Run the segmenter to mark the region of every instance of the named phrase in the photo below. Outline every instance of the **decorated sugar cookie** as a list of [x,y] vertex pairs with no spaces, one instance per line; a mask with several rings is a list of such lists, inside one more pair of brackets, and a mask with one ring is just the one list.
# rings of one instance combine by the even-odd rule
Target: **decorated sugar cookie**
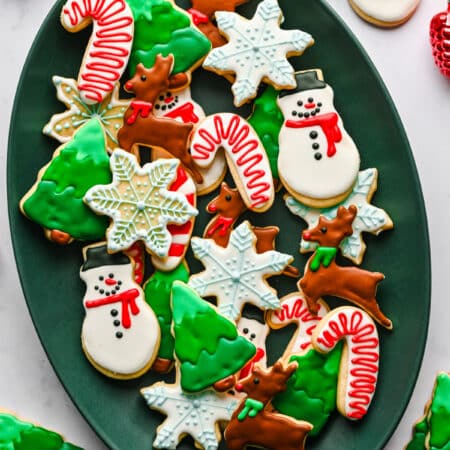
[[302,235],[304,240],[315,242],[319,245],[307,262],[303,277],[298,283],[298,287],[302,290],[309,309],[312,313],[317,314],[319,308],[318,299],[326,295],[343,298],[357,305],[365,310],[378,322],[387,329],[392,329],[392,322],[380,309],[376,298],[377,284],[384,279],[384,274],[377,272],[371,272],[355,267],[341,266],[336,263],[335,259],[339,245],[344,238],[353,235],[352,225],[357,213],[356,205],[350,205],[347,210],[343,205],[339,207],[335,218],[329,221],[321,215],[317,224],[314,228],[304,231]]
[[65,29],[71,32],[78,32],[93,22],[93,31],[82,62],[78,79],[78,88],[81,94],[81,99],[88,104],[101,103],[109,93],[113,91],[115,84],[120,78],[126,67],[130,54],[133,40],[134,24],[132,12],[125,0],[67,0],[62,9],[61,16],[61,22]]
[[157,354],[160,340],[160,331],[157,319],[152,309],[146,304],[143,291],[133,278],[133,266],[129,257],[123,253],[109,254],[105,243],[84,247],[83,252],[84,263],[81,268],[80,276],[87,286],[83,301],[86,315],[83,322],[81,336],[83,349],[89,361],[102,373],[113,378],[124,379],[136,378],[146,372],[152,364]]
[[[377,169],[371,168],[359,172],[357,181],[353,188],[351,193],[345,200],[334,207],[326,208],[313,208],[299,202],[294,198],[288,195],[285,198],[286,205],[292,213],[302,218],[308,224],[308,228],[312,228],[316,226],[321,215],[330,220],[335,218],[339,207],[342,206],[348,207],[353,204],[358,206],[357,214],[352,225],[353,229],[353,234],[343,239],[339,246],[343,256],[347,257],[356,264],[361,264],[366,248],[363,238],[362,233],[367,232],[377,235],[383,231],[393,228],[392,220],[384,210],[371,205],[371,199],[377,188],[377,183],[378,173]],[[317,249],[317,243],[301,239],[300,250],[303,254]]]
[[265,370],[256,365],[249,376],[240,381],[234,388],[239,392],[246,393],[246,398],[242,399],[225,430],[225,439],[228,450],[245,450],[248,446],[276,450],[304,450],[305,439],[313,427],[309,422],[296,420],[290,417],[274,412],[270,408],[266,408],[272,397],[286,389],[286,384],[291,375],[297,368],[297,363],[291,363],[285,367],[282,362],[278,361],[271,367]]
[[235,383],[235,375],[255,356],[256,350],[254,345],[239,334],[234,323],[221,315],[217,311],[212,305],[200,298],[195,291],[182,282],[174,281],[172,289],[173,331],[175,342],[175,354],[179,363],[181,388],[187,392],[198,392],[211,386],[220,392],[232,388]]
[[224,46],[214,49],[209,53],[203,64],[206,69],[214,71],[220,74],[235,74],[235,80],[232,86],[235,106],[240,106],[256,96],[259,84],[263,81],[273,84],[278,89],[289,89],[295,87],[294,69],[286,59],[290,56],[302,54],[305,49],[315,43],[310,35],[300,30],[283,30],[279,26],[282,21],[283,15],[277,0],[264,0],[258,6],[255,15],[249,20],[233,12],[217,12],[215,16],[219,29],[227,38],[229,43]]
[[174,450],[185,436],[189,435],[194,439],[196,447],[211,450],[217,450],[222,437],[219,423],[229,421],[233,412],[238,405],[239,401],[236,397],[226,392],[220,393],[212,389],[207,389],[197,393],[188,393],[183,391],[178,380],[175,384],[167,384],[163,382],[158,382],[149,387],[141,389],[141,393],[150,408],[159,411],[167,417],[161,425],[156,429],[156,437],[153,443],[153,448],[160,449]]
[[448,38],[450,34],[450,3],[448,3],[447,10],[434,15],[430,23],[430,42],[435,63],[444,77],[450,78],[450,56]]
[[371,403],[377,384],[380,353],[377,327],[369,315],[360,309],[350,306],[345,306],[330,311],[321,321],[314,331],[312,341],[314,348],[323,353],[327,353],[334,349],[337,343],[341,340],[345,342],[341,359],[339,378],[339,384],[337,396],[337,406],[340,413],[349,419],[356,420],[363,418]]
[[250,303],[261,309],[276,309],[281,306],[275,290],[268,285],[266,278],[281,273],[286,266],[293,260],[292,256],[271,250],[258,254],[255,248],[256,237],[251,230],[249,222],[245,221],[232,231],[229,243],[226,248],[217,245],[210,239],[192,238],[192,247],[194,254],[205,266],[206,270],[190,277],[189,284],[201,297],[216,296],[219,312],[231,320],[237,320],[245,303]]
[[148,251],[160,257],[167,257],[172,240],[167,227],[168,223],[185,224],[198,213],[182,194],[168,190],[176,175],[179,164],[177,159],[164,159],[149,163],[141,167],[134,156],[122,150],[116,149],[111,156],[111,170],[113,174],[113,182],[108,185],[98,185],[91,188],[84,197],[86,204],[97,213],[107,215],[112,219],[112,223],[107,232],[108,251],[115,252],[125,250],[137,241],[143,241]]
[[333,89],[323,81],[321,71],[312,70],[296,74],[297,87],[293,90],[281,91],[277,102],[284,116],[284,123],[279,134],[278,174],[283,184],[290,194],[302,203],[316,208],[333,206],[344,200],[351,192],[359,173],[360,157],[355,144],[344,128],[341,118],[333,104]]
[[76,130],[92,118],[98,118],[106,134],[106,142],[108,151],[111,152],[118,146],[117,133],[123,123],[123,117],[125,112],[129,105],[130,101],[119,99],[119,84],[115,83],[114,87],[111,93],[107,95],[101,103],[91,104],[87,103],[82,99],[81,94],[77,86],[77,82],[73,79],[54,76],[52,79],[57,91],[57,97],[68,108],[65,112],[53,115],[51,119],[44,127],[43,133],[52,137],[63,143],[69,142]]
[[59,244],[68,244],[75,239],[82,240],[94,240],[103,239],[108,225],[106,218],[97,216],[83,203],[83,197],[90,188],[97,184],[109,183],[111,179],[111,173],[109,167],[109,159],[106,149],[104,130],[99,120],[94,118],[90,120],[76,131],[72,139],[58,148],[53,155],[52,160],[39,171],[36,182],[22,199],[20,203],[20,208],[23,214],[43,227],[47,238]]
[[401,25],[410,19],[416,10],[421,0],[349,0],[349,2],[354,11],[362,18],[368,22],[380,27],[389,28],[395,27]]

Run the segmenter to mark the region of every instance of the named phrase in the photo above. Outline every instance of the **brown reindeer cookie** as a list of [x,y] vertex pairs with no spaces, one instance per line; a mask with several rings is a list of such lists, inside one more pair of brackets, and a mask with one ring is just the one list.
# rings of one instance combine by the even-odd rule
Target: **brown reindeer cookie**
[[318,299],[325,295],[336,296],[347,300],[357,305],[366,311],[378,322],[387,329],[392,329],[392,321],[381,312],[376,297],[377,284],[385,278],[382,273],[366,271],[356,267],[343,267],[336,264],[335,259],[340,242],[346,237],[353,233],[352,223],[358,213],[356,205],[350,205],[348,209],[343,206],[339,207],[336,218],[328,220],[321,216],[316,227],[303,232],[303,240],[315,242],[319,245],[307,262],[303,277],[298,283],[299,288],[303,291],[310,311],[315,314],[319,311]]
[[274,450],[303,450],[306,437],[313,427],[310,423],[293,419],[287,416],[273,412],[270,403],[272,397],[286,389],[286,384],[290,376],[298,367],[297,363],[292,363],[286,366],[280,360],[268,369],[262,369],[256,364],[250,375],[234,386],[237,391],[247,394],[233,414],[224,434],[228,450],[242,450],[250,446],[254,446]]
[[118,134],[119,146],[125,150],[134,154],[139,159],[139,146],[162,148],[167,151],[174,157],[179,159],[184,166],[192,175],[197,183],[202,183],[202,177],[195,165],[189,152],[189,141],[193,127],[193,123],[183,123],[168,117],[156,117],[153,108],[161,93],[166,93],[170,88],[174,91],[183,89],[191,82],[188,74],[177,74],[174,78],[170,76],[174,63],[173,54],[166,57],[158,55],[153,67],[149,69],[145,68],[142,64],[138,64],[134,77],[125,83],[125,89],[135,94],[135,98],[130,104],[124,116],[124,123]]

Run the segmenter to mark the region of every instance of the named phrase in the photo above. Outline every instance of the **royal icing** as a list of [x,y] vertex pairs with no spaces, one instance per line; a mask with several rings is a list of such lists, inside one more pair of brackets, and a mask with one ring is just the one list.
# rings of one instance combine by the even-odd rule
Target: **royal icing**
[[157,428],[156,437],[153,443],[153,447],[159,449],[175,449],[184,436],[189,435],[195,440],[196,446],[209,450],[217,450],[221,437],[219,422],[229,421],[239,402],[236,397],[227,393],[218,393],[211,388],[198,393],[187,393],[183,391],[178,383],[172,385],[160,382],[141,390],[142,395],[150,408],[157,410],[167,416],[163,423]]
[[200,298],[197,293],[183,283],[175,280],[172,289],[173,331],[175,342],[175,354],[179,362],[181,387],[188,392],[197,392],[210,386],[216,386],[220,381],[234,376],[255,354],[256,350],[254,345],[238,334],[235,324],[218,313],[214,307]]
[[258,86],[262,80],[269,82],[280,88],[295,88],[294,70],[287,60],[288,56],[299,55],[314,42],[310,35],[300,30],[283,30],[278,26],[282,21],[282,12],[276,0],[263,0],[258,6],[255,15],[249,20],[233,12],[220,11],[215,14],[219,30],[227,37],[229,42],[224,46],[212,50],[202,65],[207,69],[222,73],[235,73],[235,80],[232,86],[235,106],[239,106],[256,96]]
[[71,138],[77,129],[93,118],[97,118],[100,122],[105,132],[108,151],[111,152],[118,146],[117,133],[123,123],[123,119],[124,113],[130,104],[129,100],[122,100],[118,98],[119,86],[116,82],[111,93],[107,95],[101,103],[91,104],[86,103],[81,97],[81,93],[78,89],[76,80],[55,76],[52,79],[57,91],[57,97],[68,108],[65,112],[53,115],[51,119],[44,127],[43,133],[56,139],[62,143],[68,142]]
[[219,312],[231,320],[237,320],[241,313],[241,309],[246,302],[253,304],[261,309],[279,309],[280,303],[275,290],[268,285],[266,278],[280,273],[292,260],[292,256],[271,250],[258,254],[255,248],[256,238],[250,227],[249,223],[245,221],[232,231],[228,246],[224,248],[216,244],[210,239],[192,238],[192,248],[195,257],[201,261],[207,270],[190,277],[189,284],[202,297],[212,296],[216,297]]
[[[347,257],[356,264],[361,264],[366,249],[366,245],[363,240],[362,233],[367,232],[377,235],[383,231],[392,228],[393,224],[391,219],[385,211],[370,204],[373,195],[377,187],[377,180],[378,174],[377,169],[372,168],[359,172],[358,178],[353,188],[351,193],[345,200],[334,207],[326,208],[314,208],[301,203],[291,196],[285,196],[286,205],[291,212],[300,217],[308,224],[308,228],[315,228],[321,215],[330,220],[336,217],[337,211],[340,206],[348,207],[353,204],[358,206],[357,214],[353,223],[353,231],[352,235],[344,238],[339,246],[343,256]],[[303,253],[314,251],[317,247],[317,243],[301,239],[300,250]]]
[[133,268],[130,258],[123,253],[111,254],[107,253],[106,242],[85,247],[83,251],[84,262],[79,275],[86,285],[86,290],[83,300],[86,315],[83,321],[81,336],[83,349],[86,355],[96,368],[106,375],[118,378],[133,378],[139,376],[149,369],[157,353],[160,337],[160,331],[156,317],[151,308],[145,303],[143,291],[133,278]]
[[78,87],[83,101],[88,104],[98,103],[103,101],[106,95],[112,91],[115,84],[120,78],[126,67],[130,54],[133,38],[134,25],[132,13],[127,3],[123,0],[68,0],[62,8],[61,21],[65,29],[72,32],[76,32],[85,27],[92,21],[93,25],[93,32],[81,65],[78,81]]
[[337,402],[338,408],[342,415],[353,420],[361,419],[367,412],[375,392],[378,375],[379,361],[379,339],[376,325],[368,314],[357,308],[348,306],[334,309],[324,317],[314,332],[312,340],[314,348],[323,353],[329,353],[341,339],[345,340],[345,346],[341,361]]
[[84,200],[90,208],[98,213],[109,216],[112,220],[112,224],[107,232],[108,251],[114,252],[125,250],[135,242],[140,240],[144,242],[148,251],[160,257],[164,257],[168,255],[172,239],[167,227],[167,223],[184,224],[199,212],[185,198],[181,193],[173,192],[168,190],[176,175],[179,164],[177,159],[163,159],[146,164],[141,168],[135,157],[120,149],[116,149],[111,156],[111,170],[113,174],[113,182],[108,185],[99,185],[92,188],[86,193]]
[[70,243],[73,239],[88,240],[103,239],[108,224],[106,219],[95,214],[83,203],[83,197],[90,187],[98,184],[111,182],[111,173],[109,167],[109,158],[106,151],[104,131],[99,119],[91,119],[77,130],[71,140],[57,149],[48,165],[41,169],[36,182],[20,202],[20,208],[27,217],[43,226],[49,239],[61,244]]
[[297,86],[295,90],[282,91],[277,101],[284,117],[284,122],[279,134],[278,173],[286,189],[299,201],[316,206],[319,201],[323,207],[332,206],[343,200],[350,192],[357,178],[360,164],[359,152],[352,139],[345,130],[341,119],[333,104],[333,89],[321,80],[316,71],[296,73]]
[[293,354],[303,354],[310,350],[311,346],[311,337],[314,330],[320,321],[327,313],[330,310],[323,300],[319,300],[319,309],[317,315],[311,314],[301,292],[295,292],[284,297],[280,300],[281,304],[281,308],[268,313],[267,321],[271,328],[276,329],[283,328],[292,323],[296,324],[296,330],[284,352],[284,356],[288,357]]
[[246,120],[234,113],[219,113],[208,116],[195,130],[191,142],[191,156],[199,167],[207,167],[212,164],[219,149],[223,148],[232,174],[237,186],[242,186],[242,195],[245,203],[249,209],[261,212],[269,209],[274,200],[274,187],[269,162],[264,149],[256,133]]
[[145,246],[139,241],[135,243],[123,253],[127,255],[132,258],[134,265],[134,279],[137,284],[142,284],[144,277],[145,273]]
[[433,57],[436,65],[445,77],[450,78],[450,60],[449,43],[448,38],[450,34],[450,2],[447,7],[447,10],[437,14],[431,19],[430,26],[430,41],[432,48]]
[[404,22],[415,10],[421,0],[352,0],[349,2],[366,16],[373,20],[379,21],[387,24],[392,23]]

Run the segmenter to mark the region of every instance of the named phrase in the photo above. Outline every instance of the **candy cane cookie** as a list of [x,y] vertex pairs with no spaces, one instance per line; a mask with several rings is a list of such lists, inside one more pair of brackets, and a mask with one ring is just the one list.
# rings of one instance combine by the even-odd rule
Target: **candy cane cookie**
[[241,193],[246,206],[252,211],[263,212],[270,208],[274,200],[275,191],[269,161],[259,137],[249,123],[244,119],[236,114],[230,113],[219,113],[208,116],[195,130],[191,142],[191,156],[199,167],[209,167],[213,162],[220,148],[224,149],[227,162],[234,180]]
[[379,365],[379,340],[376,325],[369,315],[360,309],[349,306],[345,306],[330,311],[317,326],[313,333],[312,340],[313,348],[322,353],[329,353],[340,340],[345,340],[340,367],[337,398],[337,407],[340,413],[349,419],[356,420],[364,417],[371,403],[376,387]]
[[88,104],[92,104],[102,102],[108,93],[114,89],[114,83],[118,81],[126,67],[130,53],[133,39],[134,27],[133,15],[125,0],[68,0],[63,7],[61,15],[61,23],[68,32],[77,32],[86,27],[92,20],[93,24],[93,31],[82,62],[78,78],[78,87],[83,101]]
[[329,307],[323,300],[319,300],[319,310],[317,316],[310,313],[302,292],[298,291],[287,295],[281,299],[281,308],[277,310],[273,310],[268,313],[266,319],[269,326],[273,329],[280,329],[285,327],[290,324],[296,324],[297,328],[284,352],[284,357],[289,358],[292,354],[299,355],[307,353],[311,348],[311,340],[312,334],[318,324],[321,320],[329,311]]

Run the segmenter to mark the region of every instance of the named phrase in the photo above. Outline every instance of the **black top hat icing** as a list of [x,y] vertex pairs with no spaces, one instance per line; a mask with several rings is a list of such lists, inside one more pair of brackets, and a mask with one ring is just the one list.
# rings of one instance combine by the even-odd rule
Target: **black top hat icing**
[[108,254],[106,243],[105,245],[95,246],[87,249],[85,260],[81,270],[84,271],[95,268],[105,266],[130,264],[131,262],[128,256],[121,252],[113,254]]
[[295,76],[297,85],[296,88],[289,90],[287,89],[280,91],[279,98],[296,93],[308,90],[317,89],[321,89],[326,87],[326,83],[318,78],[316,70],[306,71],[307,72],[296,73]]
[[264,316],[264,312],[255,306],[248,303],[246,303],[242,311],[242,317],[253,320],[255,320],[263,324],[265,324]]

